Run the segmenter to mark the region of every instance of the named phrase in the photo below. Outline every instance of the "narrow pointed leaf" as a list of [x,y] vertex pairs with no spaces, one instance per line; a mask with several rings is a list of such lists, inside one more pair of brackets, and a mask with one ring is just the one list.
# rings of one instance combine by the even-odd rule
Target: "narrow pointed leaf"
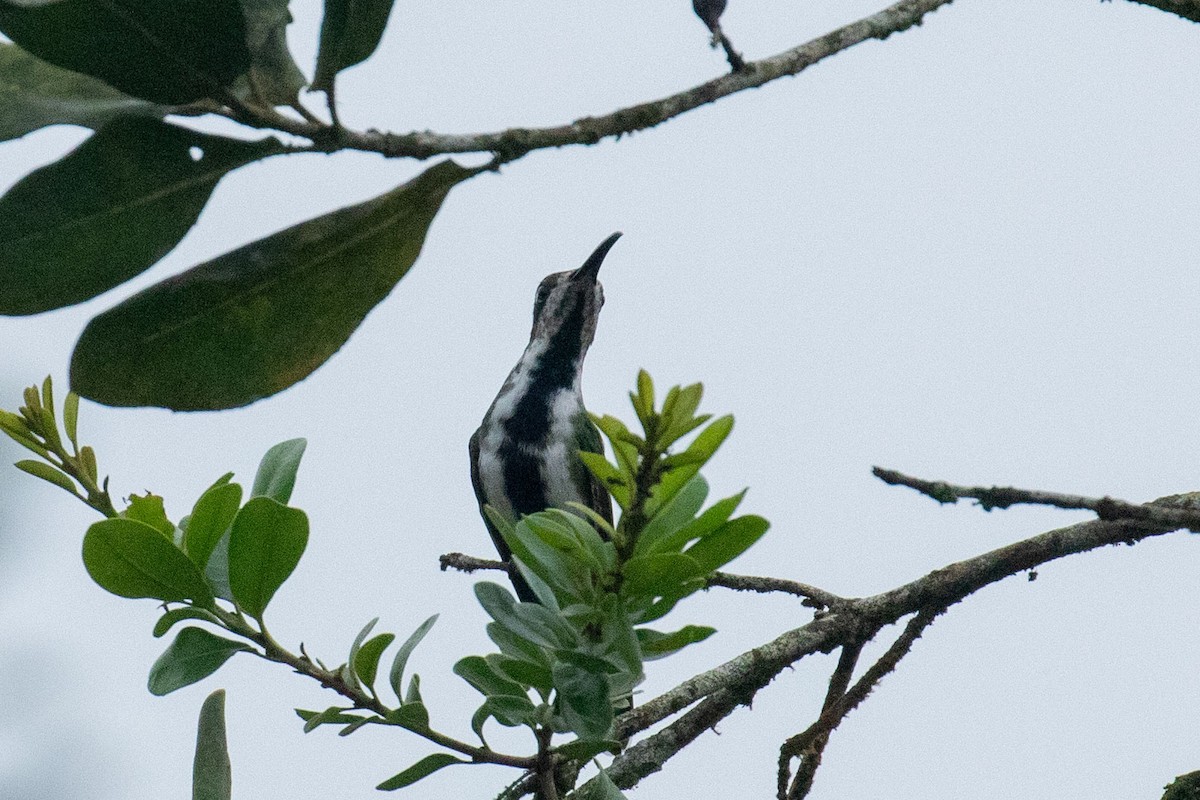
[[648,554],[656,552],[678,552],[692,540],[703,538],[719,528],[730,518],[746,494],[746,489],[736,495],[718,501],[693,520],[676,530],[667,532],[660,538],[647,542],[643,550],[642,543],[645,537],[639,541],[639,554]]
[[279,443],[269,449],[260,462],[251,493],[252,497],[265,496],[275,500],[282,504],[287,504],[292,494],[300,462],[306,448],[307,440],[303,438],[296,438]]
[[641,555],[655,551],[657,542],[682,528],[693,520],[707,498],[709,488],[705,479],[697,474],[692,477],[669,502],[662,505],[646,525],[639,536],[635,549],[635,555]]
[[217,636],[201,628],[190,627],[181,630],[174,641],[155,662],[151,669],[148,682],[149,691],[154,695],[161,696],[201,680],[214,672],[237,652],[252,650],[249,645]]
[[69,477],[54,467],[46,463],[33,460],[20,460],[14,464],[18,469],[55,485],[73,494],[77,493],[75,484]]
[[561,745],[555,748],[555,752],[567,759],[583,762],[587,761],[602,753],[608,752],[615,755],[621,751],[624,745],[617,740],[598,739],[600,740],[578,740]]
[[313,84],[313,90],[327,90],[331,88],[335,74],[346,68],[362,62],[371,56],[377,47],[387,23],[394,0],[325,0],[316,69]]
[[99,78],[122,92],[158,103],[179,104],[217,95],[250,66],[244,17],[239,0],[61,0],[0,0],[0,32],[29,52],[57,66]]
[[713,627],[689,625],[670,633],[664,633],[646,628],[641,628],[636,631],[641,650],[646,660],[651,660],[669,655],[691,644],[703,641],[717,631]]
[[73,446],[78,446],[77,438],[77,434],[79,403],[79,396],[73,392],[68,392],[63,404],[63,420],[64,428],[69,440]]
[[71,365],[72,387],[85,397],[116,406],[152,405],[181,410],[219,409],[242,406],[285,389],[308,375],[337,351],[375,305],[382,301],[415,261],[434,216],[451,187],[482,170],[464,168],[446,160],[402,186],[375,199],[310,220],[228,253],[138,294],[89,322],[76,346]]
[[438,615],[434,614],[423,622],[405,641],[398,649],[390,669],[389,682],[397,698],[403,699],[402,687],[403,683],[403,675],[409,658],[416,647],[428,633],[438,619]]
[[407,769],[380,784],[376,788],[383,791],[389,791],[406,787],[445,767],[455,764],[465,764],[472,763],[448,754],[438,754],[429,755]]
[[769,522],[760,516],[748,515],[731,520],[714,532],[701,539],[684,552],[695,560],[705,572],[718,569],[742,554],[765,534],[769,527]]
[[96,523],[88,528],[83,541],[83,560],[89,574],[101,587],[116,595],[132,598],[152,598],[169,602],[176,602],[191,599],[202,605],[211,603],[211,595],[199,571],[189,558],[155,529],[139,521],[113,517]]
[[215,691],[207,697],[201,707],[193,766],[193,800],[231,800],[231,764],[228,752],[224,709],[225,705],[225,690]]
[[214,550],[231,525],[241,504],[242,490],[240,485],[233,483],[223,483],[214,486],[205,492],[196,503],[190,516],[184,540],[184,547],[188,555],[201,571],[205,569]]
[[0,43],[0,74],[5,77],[0,83],[0,142],[20,137],[37,129],[54,124],[75,124],[97,129],[118,116],[140,116],[161,117],[168,113],[168,108],[123,94],[101,81],[85,75],[56,67],[32,55],[14,44]]
[[378,616],[369,621],[360,631],[352,642],[347,660],[343,668],[343,679],[348,683],[353,685],[357,682],[358,678],[355,668],[358,653],[363,643],[370,632],[378,622]]
[[111,122],[62,159],[25,176],[0,199],[0,315],[33,314],[85,301],[138,275],[167,254],[192,227],[219,180],[230,171],[255,160],[280,152],[280,143],[272,138],[248,142],[204,134],[149,119],[121,119]]
[[247,502],[235,517],[229,542],[229,583],[234,599],[245,612],[259,619],[275,593],[296,567],[306,546],[308,537],[308,520],[304,512],[283,505],[267,497],[256,497]]

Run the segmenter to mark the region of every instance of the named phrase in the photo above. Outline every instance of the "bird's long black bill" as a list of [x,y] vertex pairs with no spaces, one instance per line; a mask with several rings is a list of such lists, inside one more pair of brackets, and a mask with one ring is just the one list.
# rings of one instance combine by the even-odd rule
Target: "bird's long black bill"
[[583,265],[575,271],[574,277],[579,278],[587,277],[595,281],[599,270],[608,252],[621,236],[622,232],[615,232],[601,243]]

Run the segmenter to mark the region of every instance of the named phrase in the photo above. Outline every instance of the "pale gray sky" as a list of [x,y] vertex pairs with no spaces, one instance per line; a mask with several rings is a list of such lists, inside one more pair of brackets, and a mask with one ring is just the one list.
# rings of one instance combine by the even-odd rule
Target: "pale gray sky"
[[[282,438],[311,440],[293,502],[309,511],[314,530],[305,560],[270,608],[275,636],[336,664],[368,618],[403,636],[434,611],[443,617],[414,658],[436,724],[464,734],[477,696],[448,670],[459,656],[489,649],[468,577],[436,570],[443,551],[491,552],[469,485],[465,443],[526,342],[534,288],[545,273],[574,267],[612,230],[625,231],[603,269],[607,301],[584,381],[590,409],[630,417],[626,393],[641,366],[661,383],[704,381],[706,410],[737,415],[735,432],[706,473],[718,497],[751,486],[744,508],[772,520],[772,532],[733,569],[796,578],[848,596],[885,590],[945,564],[1087,515],[1043,510],[948,508],[870,478],[873,463],[956,482],[1009,484],[1139,500],[1200,487],[1195,256],[1200,202],[1200,29],[1171,15],[1127,3],[959,0],[911,31],[843,53],[794,78],[736,96],[620,142],[540,153],[454,189],[415,268],[334,359],[298,387],[241,411],[190,415],[84,406],[81,427],[120,494],[153,489],[177,519],[212,480],[230,468],[249,481],[261,452]],[[1192,539],[1182,534],[1047,565],[1035,583],[1013,578],[953,608],[831,740],[813,798],[1155,797],[1174,775],[1200,767],[1193,679],[1200,657]],[[95,515],[49,486],[9,470],[0,473],[6,518],[0,563],[0,797],[148,800],[188,796],[196,712],[208,691],[226,686],[236,797],[374,798],[374,785],[432,750],[414,736],[368,728],[345,740],[326,730],[303,736],[292,707],[325,707],[337,699],[281,668],[239,656],[211,679],[161,699],[145,692],[145,673],[166,643],[150,637],[155,604],[111,597],[90,582],[79,560],[80,535]],[[598,4],[532,2],[399,4],[377,57],[339,80],[342,115],[349,126],[467,132],[563,122],[672,92],[718,74],[725,66],[685,1],[650,4],[623,1]],[[50,373],[64,383],[71,345],[87,319],[134,290],[278,228],[382,192],[415,174],[412,163],[342,154],[274,159],[229,175],[184,243],[141,279],[82,306],[28,319],[0,319],[2,407],[15,406],[18,387]],[[639,797],[773,797],[778,744],[815,718],[831,659],[805,660],[633,794]],[[811,618],[797,603],[714,591],[685,603],[672,621],[715,624],[720,633],[675,659],[650,664],[647,697]],[[724,27],[749,59],[773,53],[882,7],[882,2],[732,3]],[[57,127],[0,147],[1,187],[84,139],[84,131]],[[409,792],[422,797],[491,797],[511,777],[500,767],[447,769]],[[312,64],[319,3],[293,2],[292,46],[301,64]],[[0,441],[0,461],[20,454]]]

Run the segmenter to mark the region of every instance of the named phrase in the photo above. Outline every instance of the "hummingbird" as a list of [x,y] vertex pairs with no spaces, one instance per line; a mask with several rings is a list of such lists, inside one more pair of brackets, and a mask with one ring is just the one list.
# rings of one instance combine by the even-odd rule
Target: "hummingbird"
[[[606,238],[577,270],[553,273],[542,280],[536,292],[530,341],[469,442],[472,482],[482,515],[485,504],[515,521],[522,516],[576,502],[590,508],[611,523],[613,518],[611,498],[601,481],[591,474],[578,457],[579,451],[603,453],[600,433],[588,416],[581,394],[582,369],[587,350],[592,343],[604,297],[597,275],[606,254],[621,235],[620,231]],[[511,579],[520,601],[537,602],[536,596],[521,575],[512,570]],[[485,514],[484,521],[502,559],[511,564],[512,552]]]

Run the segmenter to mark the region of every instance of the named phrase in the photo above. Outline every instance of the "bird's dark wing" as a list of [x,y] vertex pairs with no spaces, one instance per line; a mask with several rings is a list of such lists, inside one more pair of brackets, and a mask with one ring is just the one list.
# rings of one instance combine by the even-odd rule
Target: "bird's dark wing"
[[[481,515],[501,560],[511,564],[512,560],[511,550],[483,511],[487,501],[479,469],[479,459],[481,428],[476,431],[469,440],[469,451],[471,479],[478,503]],[[510,578],[519,599],[525,602],[537,602],[536,596],[523,578],[513,570],[510,574]]]
[[[587,476],[590,489],[589,506],[611,524],[613,523],[613,512],[611,495],[601,481],[584,467]],[[590,419],[585,419],[585,423],[578,433],[578,441],[580,445],[580,450],[603,455],[604,449],[600,432]]]

